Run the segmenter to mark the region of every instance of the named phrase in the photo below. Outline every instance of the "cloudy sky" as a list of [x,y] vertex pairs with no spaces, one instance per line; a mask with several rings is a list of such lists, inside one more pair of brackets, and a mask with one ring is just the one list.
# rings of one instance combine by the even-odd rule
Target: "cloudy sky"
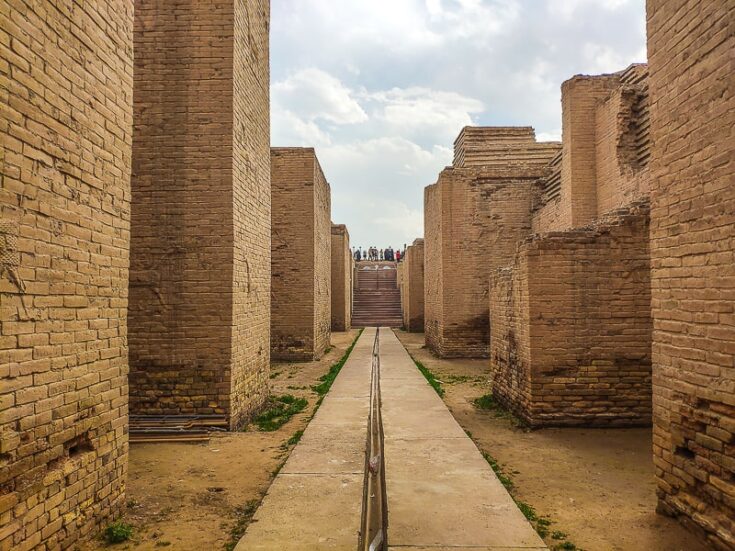
[[399,246],[423,235],[423,187],[436,181],[437,173],[452,161],[452,141],[464,125],[534,125],[538,139],[560,139],[560,84],[574,74],[595,74],[617,71],[634,62],[645,61],[645,0],[273,0],[271,20],[272,144],[276,146],[313,146],[332,189],[332,221],[348,225],[353,245]]

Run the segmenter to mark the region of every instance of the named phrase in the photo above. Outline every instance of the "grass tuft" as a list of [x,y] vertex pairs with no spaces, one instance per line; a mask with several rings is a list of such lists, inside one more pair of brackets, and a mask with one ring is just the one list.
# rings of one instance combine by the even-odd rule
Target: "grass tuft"
[[121,543],[129,540],[133,534],[133,530],[132,526],[120,520],[113,523],[106,528],[104,532],[104,539],[109,544]]
[[237,544],[244,534],[249,524],[259,505],[260,500],[256,499],[247,502],[244,506],[235,508],[235,524],[230,531],[230,539],[224,546],[224,551],[233,551]]
[[320,383],[311,387],[312,390],[321,396],[326,395],[340,371],[346,362],[356,343],[363,331],[363,329],[361,329],[357,336],[340,360],[333,364],[327,373],[319,378]]
[[434,374],[419,361],[411,356],[411,357],[419,371],[421,372],[429,384],[437,393],[441,397],[443,397],[445,392],[440,383],[436,378]]
[[287,422],[296,414],[304,410],[308,406],[308,401],[304,398],[298,398],[289,394],[279,396],[271,397],[265,407],[253,420],[253,421],[261,431],[270,432],[277,430]]

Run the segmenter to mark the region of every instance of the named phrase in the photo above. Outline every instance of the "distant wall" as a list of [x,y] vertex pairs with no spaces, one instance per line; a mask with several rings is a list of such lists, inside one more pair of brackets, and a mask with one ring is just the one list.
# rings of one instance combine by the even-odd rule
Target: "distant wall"
[[733,86],[733,67],[735,3],[710,0],[686,3],[648,0],[648,49],[650,60],[651,133],[653,137],[652,168],[651,254],[652,270],[654,405],[654,455],[660,510],[677,517],[687,526],[700,532],[717,549],[735,550],[735,326],[735,138],[735,101]]
[[273,148],[271,156],[272,204],[272,296],[271,319],[271,351],[273,358],[285,360],[308,360],[320,358],[328,346],[331,330],[331,249],[330,190],[312,148]]
[[331,230],[331,331],[349,331],[351,326],[352,267],[351,251],[349,241],[349,234],[345,225],[332,225]]

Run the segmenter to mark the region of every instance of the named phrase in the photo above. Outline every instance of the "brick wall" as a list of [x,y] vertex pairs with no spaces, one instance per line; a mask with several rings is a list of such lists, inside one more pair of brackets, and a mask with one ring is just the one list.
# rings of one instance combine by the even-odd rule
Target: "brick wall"
[[131,272],[129,320],[131,412],[141,414],[215,413],[228,415],[232,427],[262,403],[267,393],[269,289],[269,212],[268,3],[138,2],[135,9],[135,114],[132,191]]
[[679,517],[684,524],[702,533],[715,548],[735,550],[735,256],[735,187],[733,180],[735,169],[735,100],[733,94],[733,67],[735,4],[711,0],[682,2],[648,1],[648,48],[650,59],[651,132],[653,137],[651,221],[654,395],[654,453],[660,510]]
[[121,510],[127,464],[127,383],[126,308],[127,304],[133,68],[133,4],[117,0],[101,0],[72,7],[39,2],[3,4],[0,10],[0,132],[2,142],[0,206],[0,550],[65,549],[97,530]]
[[330,189],[317,160],[314,150],[309,148],[273,148],[271,154],[272,206],[272,294],[271,317],[271,353],[274,358],[288,360],[307,360],[319,358],[329,344],[331,321],[331,254]]
[[351,326],[352,269],[352,255],[349,243],[349,233],[345,225],[332,225],[331,230],[331,331],[349,331]]
[[424,239],[416,239],[411,246],[407,247],[404,260],[399,264],[403,277],[401,290],[404,327],[408,332],[424,332]]
[[[519,146],[519,133],[512,133],[510,140],[507,128],[499,128],[497,136],[487,131],[483,134],[486,140],[495,140],[495,146],[484,149],[500,156],[484,166],[468,168],[447,168],[440,175],[436,187],[427,188],[426,208],[425,279],[426,291],[425,318],[427,346],[442,357],[488,357],[488,280],[492,270],[510,263],[519,241],[531,232],[531,213],[535,182],[547,172],[546,166],[559,149],[559,144],[536,144],[533,129],[525,129],[523,145]],[[441,287],[442,296],[438,300],[432,296]],[[534,153],[534,145],[540,146]]]
[[600,220],[594,226],[528,238],[521,246],[512,268],[496,272],[491,292],[491,363],[494,396],[533,426],[564,425],[648,425],[651,417],[651,333],[648,231],[648,204],[640,203],[623,212]]

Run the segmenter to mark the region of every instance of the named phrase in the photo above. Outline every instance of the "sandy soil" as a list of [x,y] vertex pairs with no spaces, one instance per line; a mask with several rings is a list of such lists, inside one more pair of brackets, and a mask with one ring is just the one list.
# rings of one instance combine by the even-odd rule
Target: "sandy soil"
[[655,514],[656,501],[650,429],[548,429],[529,431],[516,427],[510,420],[476,408],[472,403],[473,399],[490,392],[487,360],[439,360],[424,348],[424,335],[397,331],[397,335],[412,355],[434,373],[443,383],[445,401],[460,425],[469,432],[480,448],[495,458],[513,479],[515,497],[531,505],[540,514],[553,520],[546,542],[552,550],[561,541],[552,539],[551,532],[560,531],[567,535],[566,540],[587,551],[703,551],[708,549],[674,520]]
[[259,432],[253,426],[249,432],[217,434],[207,443],[187,443],[131,444],[127,493],[127,507],[123,520],[134,527],[134,535],[131,541],[110,546],[95,540],[80,548],[84,551],[103,549],[210,551],[221,551],[233,538],[231,532],[243,517],[241,509],[250,503],[254,506],[265,493],[277,469],[291,452],[285,443],[297,431],[305,428],[319,396],[309,389],[344,353],[359,331],[355,330],[348,333],[332,333],[332,349],[320,361],[294,364],[274,363],[271,367],[271,394],[291,394],[309,399],[308,407],[275,432]]

